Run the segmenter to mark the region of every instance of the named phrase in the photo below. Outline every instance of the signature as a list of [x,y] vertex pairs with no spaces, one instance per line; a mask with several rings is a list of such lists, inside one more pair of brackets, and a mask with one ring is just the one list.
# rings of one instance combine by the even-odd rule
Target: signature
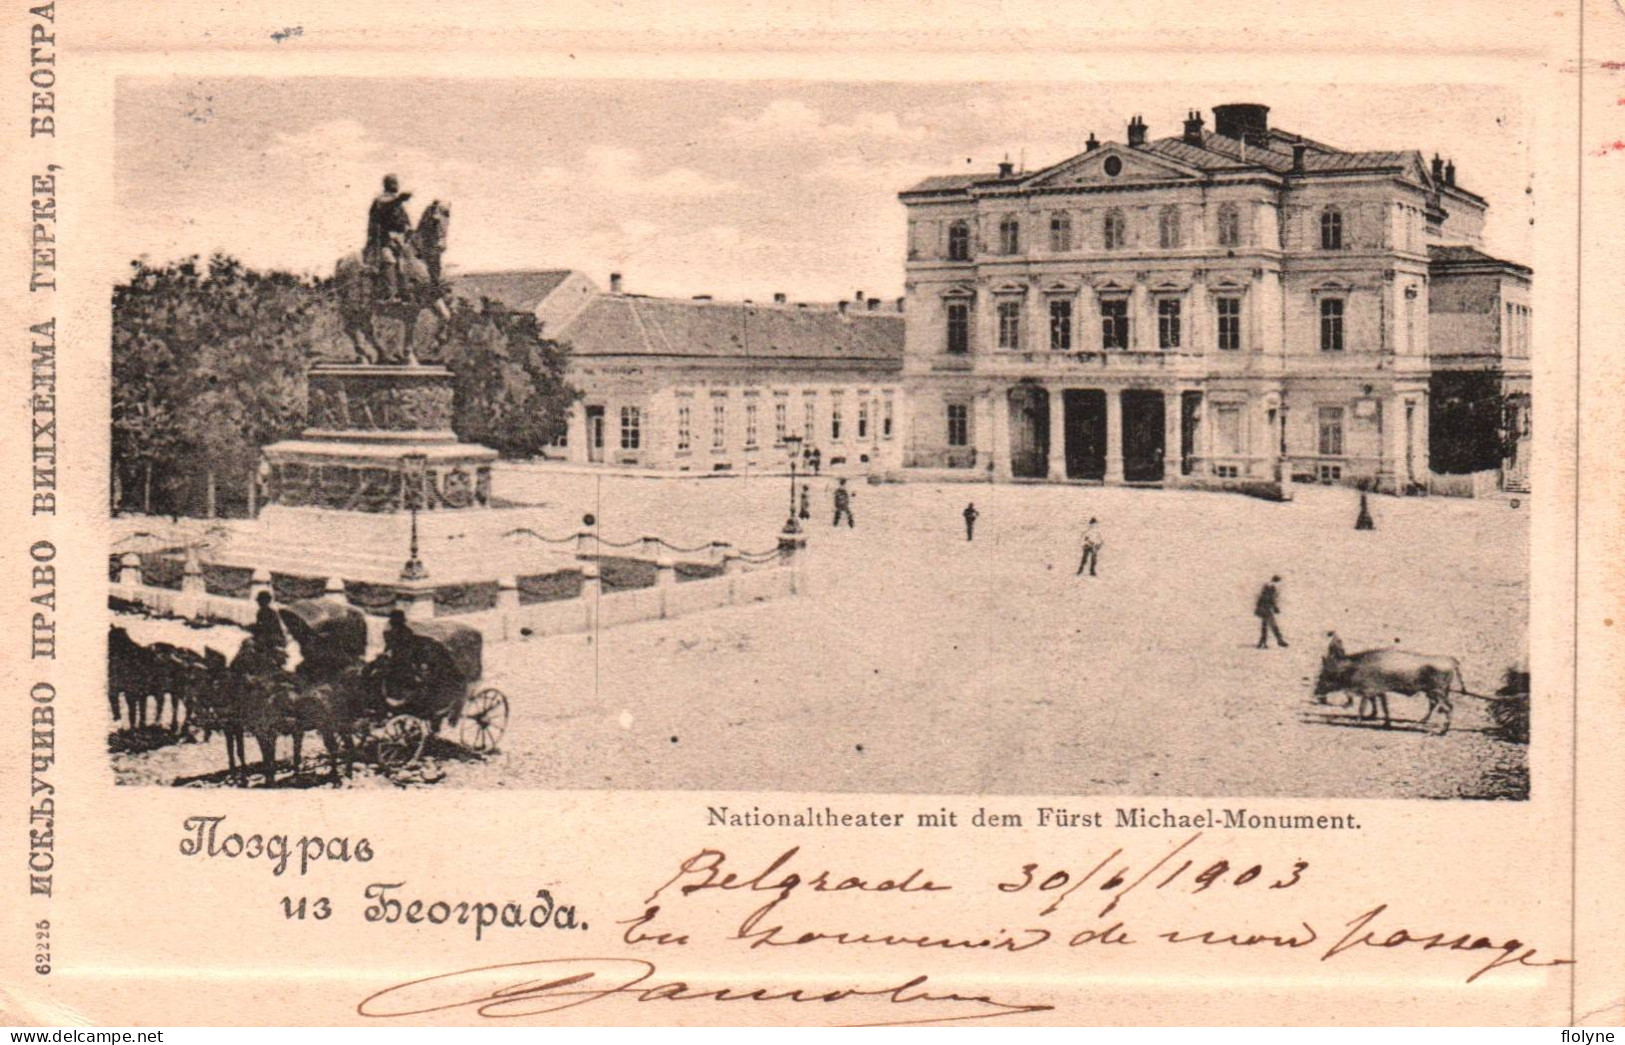
[[470,1009],[484,1019],[505,1019],[539,1015],[574,1008],[614,996],[638,1002],[681,1001],[821,1003],[874,1001],[886,1006],[910,1006],[909,1015],[898,1019],[863,1020],[851,1026],[899,1026],[983,1020],[1052,1010],[1053,1005],[1004,1003],[988,995],[931,990],[927,974],[915,975],[886,987],[751,987],[701,985],[658,977],[654,963],[632,958],[558,958],[482,966],[409,981],[372,994],[356,1005],[358,1015],[377,1018],[403,1017]]

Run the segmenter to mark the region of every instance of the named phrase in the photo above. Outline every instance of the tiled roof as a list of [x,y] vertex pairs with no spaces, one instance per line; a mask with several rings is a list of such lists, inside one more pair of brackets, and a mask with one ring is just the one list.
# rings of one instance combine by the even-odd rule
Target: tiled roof
[[1473,247],[1465,245],[1428,245],[1430,265],[1443,268],[1488,266],[1509,268],[1524,274],[1532,274],[1532,269],[1524,265],[1495,257]]
[[543,300],[563,283],[571,274],[571,269],[553,270],[519,270],[461,274],[452,281],[455,294],[475,300],[484,296],[498,301],[514,311],[534,312]]
[[993,171],[984,173],[945,175],[928,177],[904,191],[908,193],[919,193],[953,191],[963,190],[976,183],[998,179],[999,175]]
[[[1181,135],[1150,141],[1140,150],[1209,173],[1225,173],[1260,168],[1285,175],[1293,170],[1293,145],[1305,145],[1304,170],[1309,173],[1320,173],[1421,168],[1427,170],[1421,155],[1417,150],[1347,151],[1286,131],[1271,129],[1263,140],[1243,141],[1204,130],[1200,146],[1185,141]],[[946,175],[930,177],[905,190],[905,194],[962,192],[976,185],[1001,180],[996,173]]]
[[632,355],[666,355],[717,358],[850,360],[900,363],[903,355],[904,316],[897,311],[829,310],[785,306],[599,294],[580,314],[554,334],[577,356]]

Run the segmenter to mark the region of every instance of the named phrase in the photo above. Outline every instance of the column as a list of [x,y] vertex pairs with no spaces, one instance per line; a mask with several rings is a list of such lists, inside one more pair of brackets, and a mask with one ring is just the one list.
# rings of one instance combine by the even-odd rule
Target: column
[[1065,416],[1064,393],[1061,388],[1052,387],[1048,389],[1049,429],[1047,468],[1048,479],[1058,481],[1066,479],[1065,448]]
[[993,443],[991,438],[993,433],[992,408],[989,394],[983,393],[976,396],[973,402],[973,423],[972,441],[975,451],[975,465],[977,469],[985,469],[992,458]]
[[1170,485],[1178,482],[1181,477],[1181,468],[1182,405],[1183,399],[1181,390],[1177,385],[1170,389],[1164,391],[1164,411],[1165,419],[1163,469],[1163,481]]
[[1130,330],[1129,349],[1136,351],[1148,351],[1156,349],[1158,336],[1155,319],[1149,314],[1149,298],[1145,284],[1137,276],[1130,298],[1129,312]]
[[585,418],[585,405],[578,399],[570,405],[567,420],[567,460],[576,463],[585,462],[588,458],[588,436]]
[[1120,483],[1124,480],[1123,467],[1123,440],[1121,406],[1121,390],[1108,387],[1105,391],[1106,407],[1106,463],[1105,482],[1110,483]]
[[1009,400],[1008,391],[1002,388],[996,388],[993,392],[993,462],[995,479],[1006,479],[1011,478]]

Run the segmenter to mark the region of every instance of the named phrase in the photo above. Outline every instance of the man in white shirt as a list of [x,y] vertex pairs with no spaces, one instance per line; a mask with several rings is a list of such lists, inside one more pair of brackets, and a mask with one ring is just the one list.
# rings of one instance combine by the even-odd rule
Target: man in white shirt
[[1099,530],[1097,519],[1091,516],[1084,532],[1082,558],[1076,575],[1083,575],[1086,567],[1090,576],[1096,576],[1096,570],[1100,550],[1104,543]]

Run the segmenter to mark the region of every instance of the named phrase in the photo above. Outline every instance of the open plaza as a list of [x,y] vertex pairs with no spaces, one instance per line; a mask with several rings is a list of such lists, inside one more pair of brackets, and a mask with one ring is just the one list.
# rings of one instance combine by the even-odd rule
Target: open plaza
[[[1507,499],[1371,498],[1375,530],[1355,530],[1360,495],[1346,488],[1302,485],[1286,504],[1210,491],[977,483],[854,484],[855,527],[831,527],[833,478],[813,479],[803,590],[792,598],[715,609],[704,614],[487,645],[484,678],[508,693],[513,713],[499,752],[482,758],[431,746],[423,779],[448,787],[1068,795],[1516,798],[1527,795],[1527,747],[1495,737],[1482,702],[1459,696],[1453,728],[1442,737],[1420,731],[1424,700],[1394,696],[1391,730],[1311,696],[1328,630],[1336,630],[1350,650],[1387,646],[1459,657],[1468,690],[1493,694],[1506,669],[1526,663],[1529,511]],[[591,511],[604,538],[621,541],[656,532],[676,543],[722,539],[746,551],[772,545],[785,518],[789,477],[668,478],[499,463],[494,493],[525,508],[539,532],[569,531]],[[112,756],[120,780],[170,784],[220,772],[225,762],[219,740]],[[1270,576],[1281,575],[1281,624],[1290,648],[1258,650],[1254,597]],[[1105,542],[1098,577],[1077,576],[1080,532],[1094,516]],[[358,770],[352,786],[392,786],[388,777]],[[972,501],[981,515],[967,543],[962,511]],[[304,745],[307,762],[320,756],[314,736]]]

